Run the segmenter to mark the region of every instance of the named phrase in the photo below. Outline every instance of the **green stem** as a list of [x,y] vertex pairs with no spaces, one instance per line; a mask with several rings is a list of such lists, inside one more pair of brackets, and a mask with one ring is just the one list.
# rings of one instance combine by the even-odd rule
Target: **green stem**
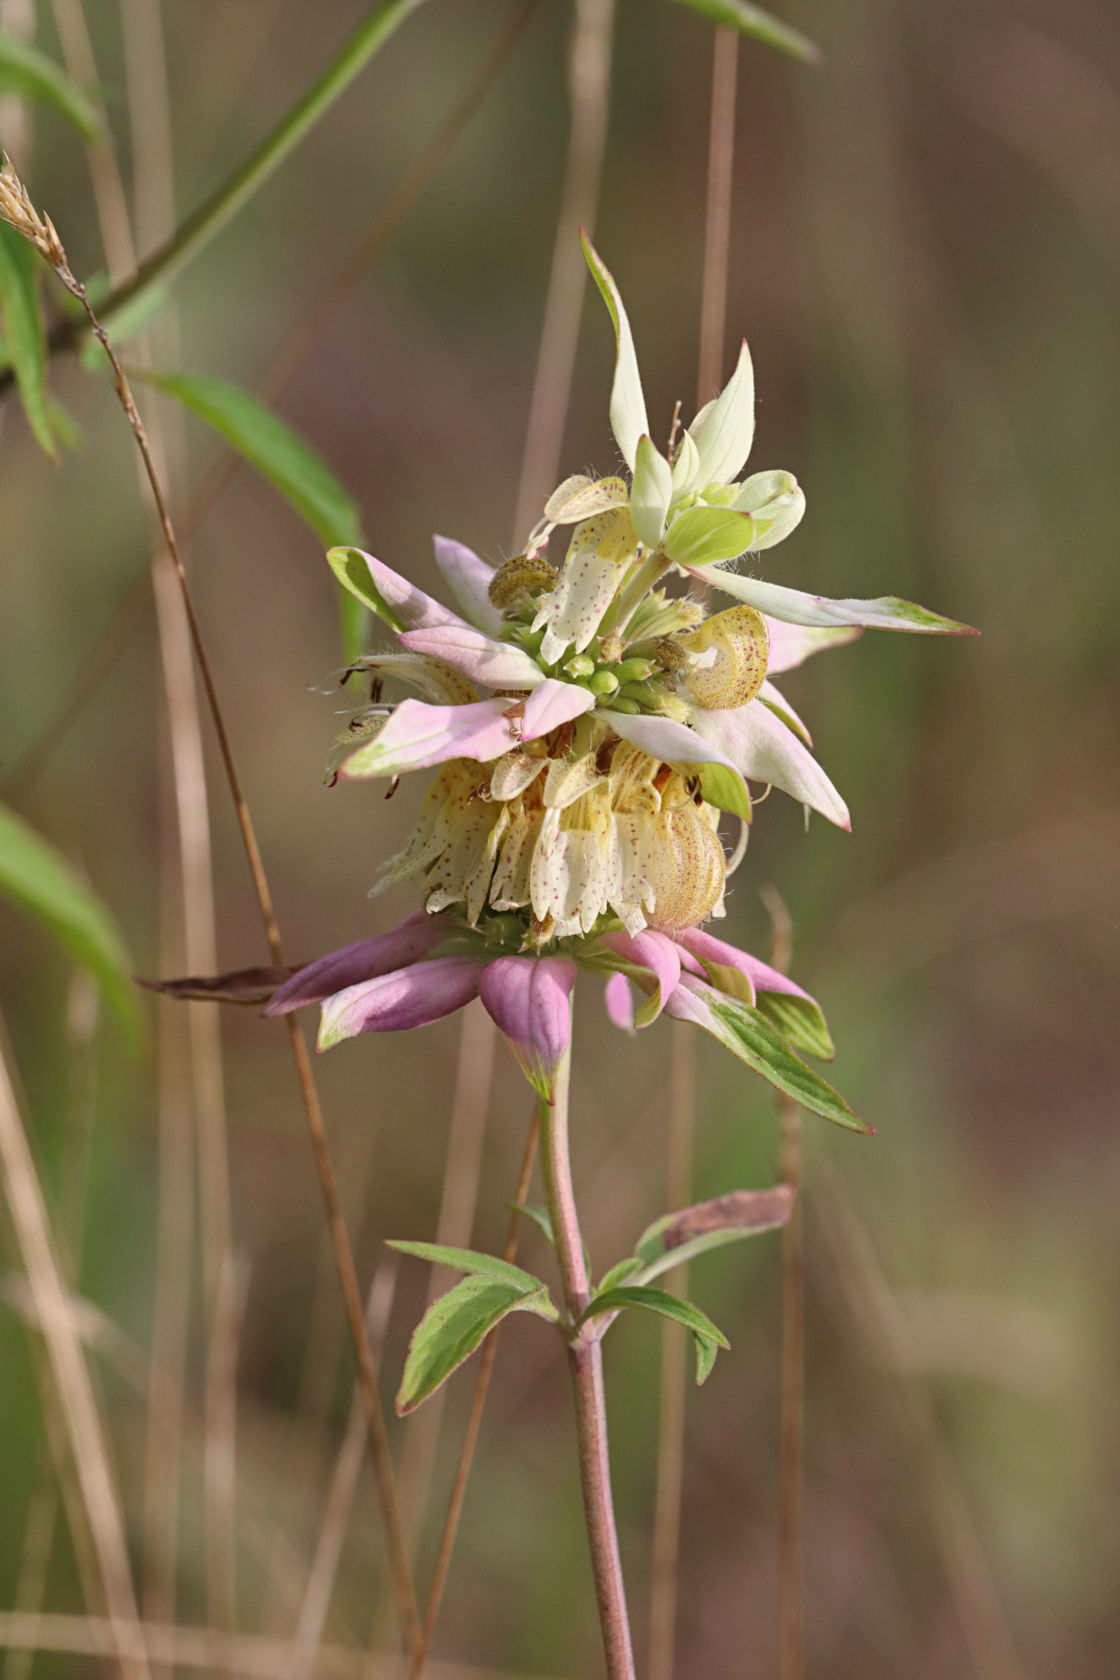
[[[116,289],[99,307],[99,317],[110,328],[116,315],[154,281],[169,279],[198,254],[235,215],[278,168],[422,0],[382,0],[369,13],[317,79],[246,160],[180,226],[171,237],[141,264],[132,279]],[[82,329],[81,321],[67,321],[52,341],[52,350],[71,342]]]
[[[568,1353],[575,1405],[582,1494],[605,1654],[608,1680],[636,1680],[611,1488],[600,1330],[587,1326],[570,1334]],[[556,1072],[551,1099],[540,1101],[540,1123],[542,1171],[569,1321],[574,1325],[590,1299],[590,1287],[572,1185],[568,1133],[570,1056],[566,1054]]]

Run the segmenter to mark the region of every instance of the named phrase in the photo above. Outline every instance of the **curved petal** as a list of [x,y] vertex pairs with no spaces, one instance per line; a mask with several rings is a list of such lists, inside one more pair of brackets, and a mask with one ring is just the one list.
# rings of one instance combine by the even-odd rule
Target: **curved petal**
[[534,688],[525,701],[521,725],[521,739],[528,741],[547,734],[561,725],[592,709],[595,704],[595,696],[587,689],[555,679],[544,679]]
[[324,1002],[317,1048],[322,1051],[345,1039],[369,1031],[401,1030],[429,1024],[463,1007],[478,994],[481,961],[475,956],[455,956],[416,963],[344,989]]
[[616,970],[607,978],[604,994],[604,1002],[608,1017],[615,1026],[624,1031],[633,1032],[635,1025],[635,1014],[631,984],[623,972]]
[[495,570],[463,543],[436,534],[433,538],[435,561],[449,593],[471,624],[491,635],[496,635],[502,621],[501,614],[490,600],[488,590]]
[[733,711],[697,711],[694,715],[694,731],[728,758],[746,779],[765,782],[778,787],[845,829],[850,829],[850,818],[845,802],[808,750],[763,701],[756,699]]
[[517,744],[519,734],[507,714],[512,705],[508,698],[498,697],[464,706],[437,706],[405,699],[394,710],[377,736],[363,745],[343,763],[340,773],[344,778],[353,779],[400,774],[408,770],[427,767],[454,758],[470,758],[483,762],[498,758]]
[[471,679],[491,687],[529,689],[544,680],[544,673],[528,653],[512,644],[495,640],[476,628],[456,620],[452,623],[429,626],[403,632],[398,638],[402,646],[411,651],[440,659]]
[[781,619],[766,616],[770,642],[768,673],[775,675],[798,666],[812,655],[827,648],[848,644],[862,635],[861,627],[852,625],[827,627],[819,626],[813,627],[791,624]]
[[940,616],[916,604],[894,597],[867,599],[846,598],[836,599],[813,595],[710,566],[686,568],[702,581],[754,606],[769,616],[796,625],[814,627],[858,626],[923,633],[978,634],[973,628]]
[[[618,736],[647,753],[651,757],[670,764],[715,763],[737,771],[740,765],[718,743],[702,738],[697,730],[671,719],[650,715],[632,715],[601,708],[597,714],[598,718],[609,725]],[[707,713],[703,716],[725,715]]]
[[638,1013],[637,1024],[642,1027],[655,1020],[679,982],[681,973],[681,951],[674,939],[655,930],[648,929],[633,935],[618,931],[605,934],[601,942],[628,962],[649,971],[656,983],[655,994]]
[[568,1050],[571,1036],[570,996],[577,975],[573,964],[562,959],[511,956],[496,959],[483,967],[478,992],[486,1009],[508,1041],[528,1079],[542,1096],[548,1099],[557,1068]]
[[424,957],[448,935],[447,922],[420,910],[389,932],[352,943],[320,958],[298,971],[273,994],[263,1013],[272,1016],[287,1013],[305,1004],[318,1002],[350,986],[404,967]]
[[442,625],[463,623],[459,617],[366,551],[351,548],[350,555],[360,555],[368,567],[376,591],[407,629],[425,628]]

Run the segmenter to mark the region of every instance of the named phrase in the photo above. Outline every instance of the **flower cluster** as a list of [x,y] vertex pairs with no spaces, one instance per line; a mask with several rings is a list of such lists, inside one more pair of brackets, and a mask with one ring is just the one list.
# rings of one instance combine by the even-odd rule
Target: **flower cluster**
[[[328,779],[396,778],[411,770],[436,769],[408,844],[384,865],[374,891],[405,881],[421,882],[424,910],[387,935],[360,942],[301,971],[271,1001],[273,1012],[323,1001],[322,1047],[359,1032],[423,1024],[479,995],[539,1085],[564,1048],[574,962],[608,974],[607,1006],[620,1026],[644,1025],[663,1010],[694,1020],[744,1056],[743,1034],[763,1032],[767,1078],[789,1047],[829,1055],[828,1033],[812,1000],[774,971],[701,931],[698,924],[722,914],[727,861],[719,830],[722,813],[751,822],[751,783],[776,787],[846,829],[848,808],[812,755],[810,733],[771,680],[821,649],[852,640],[865,627],[960,633],[964,627],[897,598],[831,600],[761,580],[746,567],[796,529],[806,498],[791,473],[767,470],[740,478],[754,440],[754,376],[745,342],[728,385],[662,453],[652,442],[629,322],[611,275],[585,241],[586,258],[609,310],[618,345],[609,417],[628,475],[568,478],[550,497],[523,553],[493,567],[460,543],[436,537],[435,561],[457,610],[445,607],[373,556],[349,548],[330,552],[336,575],[392,630],[396,645],[350,668],[371,678],[370,701],[353,715],[329,758]],[[681,579],[732,595],[736,604],[713,613],[678,587]],[[560,529],[571,531],[562,563],[549,561],[550,538]],[[410,685],[422,697],[385,702],[386,683]],[[631,982],[648,998],[635,1013]]]

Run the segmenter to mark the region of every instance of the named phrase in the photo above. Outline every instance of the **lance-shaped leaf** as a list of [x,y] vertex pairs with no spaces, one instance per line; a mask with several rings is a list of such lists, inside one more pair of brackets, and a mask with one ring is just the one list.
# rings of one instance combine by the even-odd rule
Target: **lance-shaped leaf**
[[766,45],[809,63],[818,63],[821,58],[820,50],[808,37],[749,0],[676,0],[720,26],[731,28]]
[[667,1215],[650,1225],[635,1244],[636,1266],[642,1284],[709,1251],[786,1224],[792,1209],[795,1191],[787,1184],[763,1190],[737,1190]]
[[53,933],[76,961],[93,973],[105,998],[132,1035],[137,1035],[139,1016],[129,977],[130,967],[119,932],[106,910],[73,872],[59,853],[13,812],[0,805],[0,893],[30,913]]
[[276,414],[250,394],[222,380],[195,375],[143,373],[141,377],[163,393],[174,398],[209,425],[262,474],[300,514],[324,544],[356,544],[360,539],[360,521],[355,503],[323,461],[322,457]]
[[530,1294],[515,1284],[477,1275],[468,1277],[431,1305],[413,1334],[396,1403],[397,1415],[405,1416],[427,1399],[478,1347],[483,1340],[509,1313],[521,1310],[541,1313],[546,1293],[543,1286]]
[[102,126],[97,109],[86,93],[50,58],[32,45],[4,32],[0,32],[0,92],[13,94],[50,106],[66,119],[86,140],[95,141],[102,137]]
[[616,335],[617,350],[609,413],[612,430],[627,465],[634,470],[639,439],[650,431],[631,329],[618,289],[612,276],[591,244],[585,232],[581,228],[581,242],[586,260],[607,307]]
[[810,627],[856,626],[922,633],[979,634],[972,627],[938,615],[919,605],[896,597],[864,599],[849,598],[835,599],[810,594],[710,566],[686,565],[706,583],[754,606],[769,616],[792,624]]
[[4,322],[6,352],[11,364],[28,423],[38,443],[52,459],[57,457],[49,413],[45,374],[46,348],[37,288],[36,257],[32,247],[12,228],[0,222],[0,317]]
[[625,1285],[606,1290],[593,1298],[581,1317],[581,1323],[593,1317],[630,1308],[648,1311],[682,1324],[693,1333],[696,1356],[696,1382],[698,1386],[705,1380],[713,1365],[717,1348],[729,1348],[727,1339],[714,1323],[696,1306],[665,1291],[634,1285]]
[[665,1007],[668,1014],[699,1026],[775,1087],[807,1109],[850,1130],[870,1134],[874,1129],[858,1117],[835,1089],[805,1065],[756,1006],[750,1006],[689,975],[682,975],[681,982]]
[[545,1288],[543,1281],[513,1264],[483,1252],[421,1241],[387,1240],[386,1246],[409,1255],[473,1275],[485,1276],[519,1288],[524,1293],[535,1293]]
[[267,1004],[282,985],[300,971],[296,966],[279,967],[255,966],[246,969],[227,972],[217,976],[193,976],[164,980],[156,980],[137,976],[137,983],[146,989],[182,1001],[199,1001],[222,1002],[245,1006]]
[[624,1284],[642,1269],[643,1262],[637,1255],[626,1257],[613,1265],[603,1276],[595,1291],[598,1296]]
[[[690,569],[696,569],[736,558],[749,548],[756,532],[752,516],[726,508],[695,507],[685,510],[672,521],[661,545],[666,556],[675,563]],[[715,573],[712,579],[718,583],[722,573]]]
[[656,548],[662,537],[673,491],[672,469],[648,436],[643,434],[638,443],[630,501],[630,513],[635,532],[644,545],[651,550]]

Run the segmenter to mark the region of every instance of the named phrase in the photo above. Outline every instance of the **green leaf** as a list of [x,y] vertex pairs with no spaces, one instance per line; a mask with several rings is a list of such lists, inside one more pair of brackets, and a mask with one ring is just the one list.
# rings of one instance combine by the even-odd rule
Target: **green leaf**
[[748,0],[676,0],[719,25],[731,28],[764,44],[807,62],[816,63],[822,58],[819,48],[807,37]]
[[334,547],[328,550],[327,559],[344,589],[398,633],[406,628],[404,622],[376,588],[368,565],[360,550],[351,545]]
[[752,516],[724,508],[695,507],[686,510],[673,520],[662,542],[662,552],[672,561],[683,566],[713,565],[735,558],[747,551],[754,536],[755,528]]
[[185,405],[221,435],[275,487],[301,515],[325,545],[354,544],[360,540],[360,524],[356,505],[318,454],[284,422],[257,399],[236,386],[212,377],[142,373],[136,376]]
[[11,93],[51,106],[76,128],[86,140],[96,140],[102,135],[102,124],[96,107],[85,92],[52,60],[32,45],[0,32],[0,92]]
[[759,991],[755,1007],[775,1025],[786,1041],[796,1049],[824,1060],[833,1060],[836,1052],[823,1012],[814,1000],[784,993]]
[[541,1230],[549,1244],[554,1247],[555,1243],[550,1217],[547,1209],[543,1205],[517,1202],[511,1202],[507,1204],[511,1210],[531,1220]]
[[544,1294],[543,1288],[534,1295],[526,1295],[519,1286],[480,1276],[469,1276],[430,1306],[413,1334],[396,1403],[397,1415],[408,1415],[437,1389],[511,1311],[537,1310],[537,1297]]
[[56,459],[56,451],[48,414],[45,373],[46,365],[46,348],[37,287],[36,254],[30,245],[10,226],[0,222],[0,315],[4,320],[6,352],[12,363],[22,403],[32,432],[49,457]]
[[581,1323],[591,1317],[632,1307],[654,1313],[684,1325],[693,1334],[696,1357],[696,1382],[698,1386],[706,1379],[714,1363],[717,1348],[729,1348],[729,1343],[717,1326],[696,1306],[665,1291],[638,1286],[626,1286],[611,1289],[593,1298],[581,1317]]
[[656,1277],[709,1251],[787,1224],[795,1195],[788,1185],[779,1185],[766,1190],[739,1190],[662,1217],[644,1231],[634,1249],[641,1268],[640,1282],[644,1284]]
[[582,230],[581,241],[586,261],[606,304],[616,335],[616,361],[609,408],[610,423],[618,445],[628,466],[634,470],[639,439],[650,432],[632,333],[621,297],[613,278]]
[[74,959],[94,974],[105,998],[135,1041],[139,1034],[139,1015],[130,980],[130,967],[122,940],[109,914],[91,892],[82,884],[56,849],[6,807],[0,806],[0,892],[39,920],[57,937]]
[[508,1262],[481,1252],[432,1243],[388,1239],[386,1245],[402,1253],[472,1274],[488,1276],[519,1288],[524,1292],[538,1292],[545,1287],[540,1279]]
[[759,1009],[695,982],[681,987],[676,995],[675,1010],[708,1032],[767,1081],[807,1109],[848,1129],[868,1134],[874,1129],[856,1115],[836,1090],[802,1062]]
[[642,1260],[636,1256],[629,1256],[619,1261],[606,1272],[597,1287],[596,1293],[606,1292],[624,1283],[642,1269]]
[[752,810],[749,791],[741,775],[724,765],[705,763],[681,765],[681,769],[694,776],[699,780],[702,795],[706,802],[740,817],[747,822],[751,822]]

